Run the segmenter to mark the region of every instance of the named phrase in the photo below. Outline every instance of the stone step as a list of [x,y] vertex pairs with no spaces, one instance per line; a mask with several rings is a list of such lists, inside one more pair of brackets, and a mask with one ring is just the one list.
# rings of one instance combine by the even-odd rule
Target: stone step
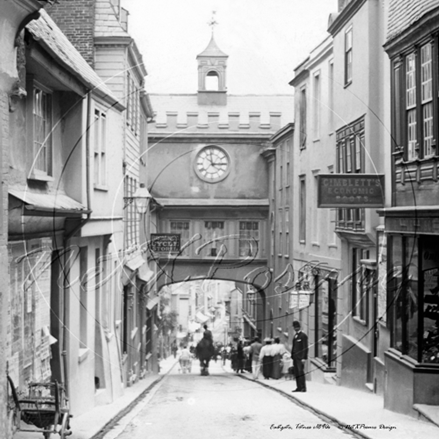
[[414,404],[413,407],[414,409],[418,414],[419,419],[422,419],[428,422],[430,422],[438,426],[439,426],[439,406],[430,405],[424,404]]

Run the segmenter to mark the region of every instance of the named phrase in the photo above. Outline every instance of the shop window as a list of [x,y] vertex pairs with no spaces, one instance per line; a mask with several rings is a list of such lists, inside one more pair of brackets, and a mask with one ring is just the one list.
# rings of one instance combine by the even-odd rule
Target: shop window
[[336,281],[332,279],[323,279],[316,275],[315,280],[315,291],[316,295],[315,300],[315,357],[319,358],[325,363],[328,368],[335,368],[337,346],[336,339],[336,316],[337,296]]
[[405,236],[393,236],[390,238],[392,251],[390,262],[391,266],[389,282],[388,308],[391,315],[392,329],[392,346],[403,354],[408,356],[421,363],[438,363],[438,348],[439,344],[438,333],[438,293],[439,289],[438,274],[438,237],[426,236],[417,237]]
[[368,310],[369,298],[372,293],[373,277],[374,279],[373,272],[367,268],[361,265],[361,259],[369,259],[370,254],[369,250],[357,248],[352,248],[352,273],[351,278],[352,300],[352,316],[364,323],[368,323]]

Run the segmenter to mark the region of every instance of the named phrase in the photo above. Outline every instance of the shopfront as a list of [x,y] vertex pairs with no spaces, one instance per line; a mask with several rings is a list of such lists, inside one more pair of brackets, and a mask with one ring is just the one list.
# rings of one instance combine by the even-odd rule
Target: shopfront
[[439,259],[438,210],[435,206],[431,208],[389,208],[380,212],[385,218],[385,233],[387,237],[387,324],[390,331],[390,347],[385,353],[385,408],[404,413],[411,413],[414,404],[438,405],[438,383],[439,347],[438,328],[439,282],[438,275]]

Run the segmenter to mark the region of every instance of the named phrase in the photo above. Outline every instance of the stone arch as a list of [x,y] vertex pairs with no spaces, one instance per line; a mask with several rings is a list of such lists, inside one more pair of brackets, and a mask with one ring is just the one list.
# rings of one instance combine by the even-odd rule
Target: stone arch
[[207,91],[219,91],[220,89],[220,75],[217,71],[213,70],[211,70],[206,73],[204,80],[204,89]]
[[254,261],[238,260],[226,262],[220,259],[212,260],[188,261],[176,258],[168,258],[168,260],[159,260],[155,276],[149,280],[147,287],[147,291],[157,291],[159,295],[164,286],[182,282],[187,282],[206,279],[210,280],[231,281],[243,289],[243,285],[249,285],[255,290],[256,296],[258,315],[257,322],[259,330],[264,334],[267,328],[266,305],[266,290],[272,282],[272,274],[267,265]]

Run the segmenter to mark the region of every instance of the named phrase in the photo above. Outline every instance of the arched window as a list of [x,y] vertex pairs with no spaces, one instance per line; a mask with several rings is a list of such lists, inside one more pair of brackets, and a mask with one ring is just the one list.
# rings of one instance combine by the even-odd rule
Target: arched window
[[209,71],[211,72],[208,72],[205,78],[205,89],[209,91],[218,91],[219,89],[219,77],[218,73],[214,71]]

